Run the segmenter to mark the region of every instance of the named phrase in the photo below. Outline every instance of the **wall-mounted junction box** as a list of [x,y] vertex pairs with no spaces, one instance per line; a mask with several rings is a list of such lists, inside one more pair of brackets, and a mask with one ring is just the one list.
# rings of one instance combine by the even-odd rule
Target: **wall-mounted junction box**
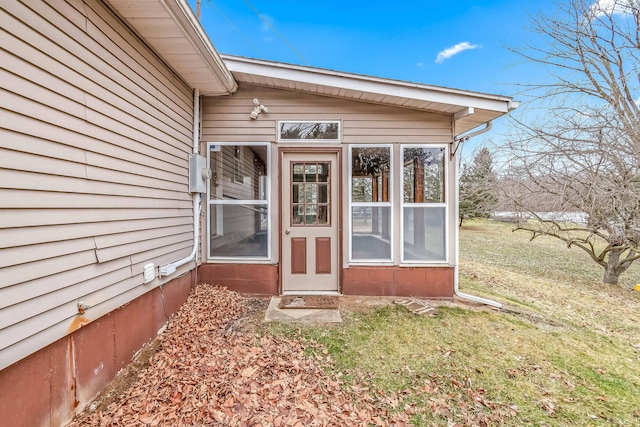
[[206,165],[206,158],[197,154],[189,154],[189,193],[205,193],[207,189],[207,180],[211,178],[211,170]]

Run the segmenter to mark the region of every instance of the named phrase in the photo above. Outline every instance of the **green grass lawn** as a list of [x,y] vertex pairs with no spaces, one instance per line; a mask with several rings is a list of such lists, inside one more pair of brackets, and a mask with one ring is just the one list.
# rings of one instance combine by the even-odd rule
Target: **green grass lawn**
[[461,291],[501,301],[510,310],[498,311],[471,305],[442,305],[436,317],[418,317],[399,306],[389,306],[366,313],[344,313],[345,323],[339,326],[300,327],[288,325],[270,326],[271,333],[303,336],[309,343],[308,352],[324,354],[314,343],[320,343],[334,363],[326,368],[353,386],[370,388],[371,392],[381,396],[392,410],[407,412],[416,426],[472,425],[543,426],[640,425],[640,292],[632,291],[632,285],[640,282],[640,264],[633,266],[621,280],[621,286],[604,285],[600,282],[602,271],[584,254],[550,239],[538,239],[530,243],[525,232],[511,233],[511,225],[487,221],[469,221],[461,231]]

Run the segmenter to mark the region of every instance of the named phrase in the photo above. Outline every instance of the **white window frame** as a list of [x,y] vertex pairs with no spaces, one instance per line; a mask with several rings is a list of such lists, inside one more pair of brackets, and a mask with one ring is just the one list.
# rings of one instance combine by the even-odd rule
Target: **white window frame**
[[[303,142],[308,143],[312,142],[316,143],[340,143],[342,139],[342,121],[338,119],[333,120],[277,120],[277,127],[276,131],[278,143],[301,143]],[[336,139],[281,139],[281,125],[285,123],[338,123],[338,134]]]
[[[400,188],[401,192],[399,195],[400,209],[400,238],[399,242],[400,256],[400,265],[449,265],[449,215],[451,198],[449,192],[449,156],[448,152],[449,148],[448,144],[401,144],[399,158],[397,164],[399,171]],[[406,148],[434,148],[439,149],[444,148],[443,155],[444,180],[443,184],[444,196],[445,201],[437,203],[405,203],[403,191],[404,175],[404,152]],[[404,217],[405,207],[444,208],[444,259],[435,261],[419,260],[405,260],[404,246]]]
[[[394,261],[395,234],[394,232],[395,228],[394,207],[395,186],[394,155],[393,144],[350,144],[348,151],[348,175],[349,225],[349,243],[348,248],[350,265],[393,265]],[[389,202],[353,202],[352,197],[352,185],[353,181],[352,172],[353,166],[352,162],[353,148],[388,148],[390,155],[389,190]],[[390,257],[377,259],[353,259],[353,240],[353,207],[388,207],[390,211],[390,234],[389,238],[390,242]]]
[[[266,179],[267,185],[265,189],[266,195],[266,200],[213,200],[211,197],[211,185],[207,186],[206,234],[207,240],[206,248],[208,261],[247,262],[270,262],[272,254],[272,214],[271,191],[271,147],[269,142],[206,142],[207,167],[211,168],[211,152],[221,151],[216,147],[229,146],[236,146],[240,147],[251,146],[263,146],[267,148],[266,171]],[[212,206],[223,206],[226,205],[267,205],[267,222],[268,226],[267,239],[267,257],[229,257],[211,256],[211,232],[210,215]],[[223,226],[222,217],[218,215],[217,224],[218,230],[222,230]]]

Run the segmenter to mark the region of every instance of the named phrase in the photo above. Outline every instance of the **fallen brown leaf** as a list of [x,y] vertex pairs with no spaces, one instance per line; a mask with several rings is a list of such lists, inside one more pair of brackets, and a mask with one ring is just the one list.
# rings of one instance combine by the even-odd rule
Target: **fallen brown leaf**
[[[367,386],[354,386],[353,393],[344,393],[345,386],[339,378],[327,376],[325,368],[333,363],[326,350],[317,343],[307,341],[300,337],[292,339],[235,330],[229,326],[247,311],[247,299],[223,288],[209,285],[198,285],[187,301],[169,323],[163,334],[159,351],[150,358],[150,364],[123,395],[103,412],[84,412],[76,416],[68,427],[90,426],[199,425],[223,425],[233,427],[271,425],[276,426],[358,426],[371,424],[400,427],[410,425],[406,413],[389,414],[387,407],[399,405],[399,398],[395,393],[372,398]],[[317,358],[305,355],[303,344],[316,347],[323,356]]]

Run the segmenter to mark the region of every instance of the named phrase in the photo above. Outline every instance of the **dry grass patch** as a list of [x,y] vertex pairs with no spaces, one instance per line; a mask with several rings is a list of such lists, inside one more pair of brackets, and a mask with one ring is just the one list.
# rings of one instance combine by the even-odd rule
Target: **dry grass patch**
[[483,226],[483,231],[461,232],[461,287],[483,293],[521,310],[527,309],[576,327],[581,327],[619,339],[632,345],[640,344],[640,324],[637,320],[637,315],[640,311],[640,293],[633,290],[633,284],[640,281],[640,263],[633,265],[621,279],[621,286],[607,285],[601,282],[601,269],[577,249],[568,250],[562,243],[548,237],[529,242],[526,233],[511,233],[512,225],[487,221],[472,221]]
[[[348,383],[369,387],[398,401],[393,408],[398,411],[410,411],[414,425],[450,425],[455,422],[464,425],[592,425],[595,419],[615,425],[632,425],[639,421],[636,411],[640,410],[640,372],[637,352],[630,346],[584,329],[567,328],[551,331],[511,314],[442,307],[435,318],[417,317],[401,307],[389,306],[367,314],[359,314],[351,318],[345,326],[329,328],[307,327],[300,331],[311,342],[321,343],[335,362],[332,368],[337,375],[345,377]],[[296,329],[281,325],[273,333],[298,333]]]
[[[511,233],[511,225],[482,221],[474,221],[462,231],[461,290],[503,302],[510,310],[497,311],[441,306],[435,318],[418,317],[399,306],[389,306],[366,312],[345,313],[346,324],[336,327],[309,327],[298,330],[285,325],[273,326],[271,332],[277,334],[301,334],[310,342],[320,342],[335,362],[331,368],[348,383],[369,387],[388,397],[393,410],[409,414],[413,423],[419,426],[479,425],[542,426],[640,425],[640,325],[636,317],[640,309],[640,296],[630,288],[640,280],[640,264],[632,267],[619,286],[602,285],[600,268],[584,255],[550,239],[539,239],[529,244],[527,234]],[[314,353],[317,349],[307,346],[307,351]]]

